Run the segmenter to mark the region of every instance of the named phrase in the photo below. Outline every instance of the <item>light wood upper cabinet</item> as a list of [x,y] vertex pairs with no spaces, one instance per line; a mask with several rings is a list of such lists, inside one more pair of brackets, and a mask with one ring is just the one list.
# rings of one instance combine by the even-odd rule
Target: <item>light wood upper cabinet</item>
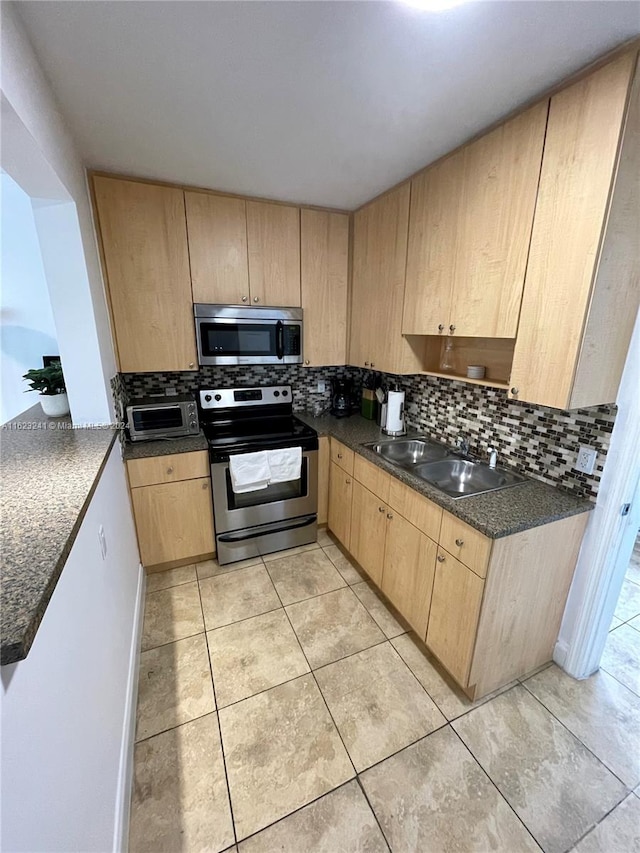
[[251,304],[288,307],[301,307],[300,271],[300,208],[287,205],[247,201],[247,231]]
[[304,314],[304,363],[311,366],[332,365],[344,365],[347,359],[346,353],[347,339],[349,224],[348,214],[302,209],[301,215],[301,295]]
[[402,336],[402,324],[410,190],[408,182],[359,210],[354,215],[353,271],[351,313],[350,364],[393,373],[415,373],[421,369],[421,359],[413,351],[412,342]]
[[637,79],[629,96],[636,60],[635,54],[625,54],[552,97],[520,321],[511,377],[511,397],[563,409],[614,402],[638,306],[638,209],[640,198],[639,96]]
[[435,568],[437,545],[400,515],[390,512],[387,527],[383,575],[381,585],[383,591],[423,641],[425,637],[429,616]]
[[193,295],[193,301],[197,303],[209,303],[238,304],[249,301],[249,275],[248,266],[246,204],[244,199],[186,191],[185,200]]
[[541,163],[548,104],[545,100],[443,160],[412,181],[403,330],[405,334],[453,334],[457,336],[513,338],[516,334]]
[[93,183],[98,225],[101,239],[111,313],[119,366],[121,372],[180,371],[196,369],[197,361],[183,190],[113,178],[94,176]]

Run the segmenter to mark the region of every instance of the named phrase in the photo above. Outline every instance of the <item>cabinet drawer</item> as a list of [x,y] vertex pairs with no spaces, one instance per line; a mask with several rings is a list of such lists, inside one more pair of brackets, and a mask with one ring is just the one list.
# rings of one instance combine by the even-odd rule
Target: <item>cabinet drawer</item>
[[131,493],[141,558],[145,567],[210,554],[215,551],[215,540],[210,477],[151,485],[132,489]]
[[333,438],[331,440],[331,461],[338,465],[347,473],[351,475],[353,474],[354,461],[354,452],[337,440]]
[[208,454],[206,450],[192,452],[136,459],[127,461],[127,469],[131,488],[156,484],[173,482],[210,476]]
[[492,540],[447,512],[444,511],[440,533],[439,542],[442,547],[482,578],[486,577],[486,573],[492,544]]
[[431,501],[424,497],[408,486],[395,479],[389,477],[389,495],[387,501],[390,507],[434,541],[438,542],[440,531],[443,510]]
[[381,500],[386,503],[388,499],[391,476],[376,466],[359,455],[355,453],[353,472],[354,478],[368,489]]

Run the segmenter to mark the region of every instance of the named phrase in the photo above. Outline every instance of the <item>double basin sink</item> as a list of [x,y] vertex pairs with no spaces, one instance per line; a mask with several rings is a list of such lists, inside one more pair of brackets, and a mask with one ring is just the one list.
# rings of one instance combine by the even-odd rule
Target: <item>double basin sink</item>
[[391,464],[410,472],[453,498],[460,498],[507,488],[525,483],[527,478],[510,470],[499,467],[492,468],[485,462],[463,457],[445,446],[421,437],[405,439],[395,439],[364,445]]

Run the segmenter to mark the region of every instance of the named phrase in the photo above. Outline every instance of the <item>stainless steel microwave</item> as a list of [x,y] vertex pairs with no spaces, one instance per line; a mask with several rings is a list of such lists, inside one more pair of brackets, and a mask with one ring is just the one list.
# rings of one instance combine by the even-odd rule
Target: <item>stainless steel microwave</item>
[[185,395],[176,395],[171,397],[145,398],[137,400],[126,408],[128,430],[132,441],[163,439],[199,434],[199,422],[196,404],[193,396]]
[[194,308],[199,365],[302,364],[303,342],[302,308],[290,308],[248,307],[197,303]]

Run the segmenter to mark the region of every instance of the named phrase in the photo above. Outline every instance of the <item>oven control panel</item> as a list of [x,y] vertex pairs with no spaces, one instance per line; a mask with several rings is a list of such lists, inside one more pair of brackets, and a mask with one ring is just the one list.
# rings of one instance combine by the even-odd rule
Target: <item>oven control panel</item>
[[292,403],[292,393],[291,386],[275,386],[247,388],[205,389],[199,391],[199,400],[201,409],[233,408],[247,406],[265,406]]

